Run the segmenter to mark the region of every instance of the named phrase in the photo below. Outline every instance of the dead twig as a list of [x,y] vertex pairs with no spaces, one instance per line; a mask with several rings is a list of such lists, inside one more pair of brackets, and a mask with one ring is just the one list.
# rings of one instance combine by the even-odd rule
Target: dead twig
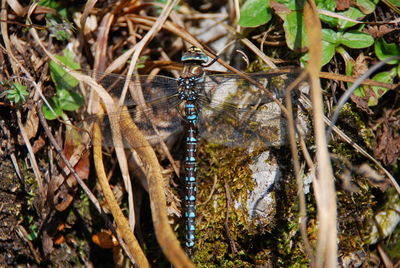
[[236,247],[235,242],[231,234],[230,235],[229,224],[229,209],[231,205],[232,207],[232,201],[229,189],[229,186],[224,176],[224,185],[226,196],[226,206],[227,204],[226,210],[225,225],[225,229],[229,242],[229,243],[231,247],[232,253],[235,257],[238,253],[238,251]]

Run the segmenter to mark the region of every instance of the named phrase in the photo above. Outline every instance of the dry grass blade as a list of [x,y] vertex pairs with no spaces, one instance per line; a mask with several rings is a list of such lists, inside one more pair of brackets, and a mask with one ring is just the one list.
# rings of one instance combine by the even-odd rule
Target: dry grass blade
[[98,36],[96,42],[95,59],[94,66],[93,68],[95,72],[103,72],[105,68],[107,62],[108,38],[110,30],[111,27],[114,21],[114,15],[110,13],[107,13],[102,19],[102,20],[100,24]]
[[[307,222],[306,205],[306,201],[304,192],[303,179],[301,172],[300,165],[296,141],[296,133],[298,134],[301,144],[305,144],[303,137],[301,137],[300,133],[295,129],[296,127],[293,116],[294,112],[293,109],[292,98],[291,94],[294,88],[301,82],[305,79],[307,73],[304,71],[295,81],[294,80],[285,91],[286,99],[287,101],[286,105],[289,115],[288,119],[289,135],[290,145],[293,159],[293,163],[294,167],[298,190],[299,201],[300,211],[300,230],[307,254],[312,264],[314,261],[313,250],[308,239],[307,232]],[[310,168],[312,167],[310,164]]]
[[112,213],[123,238],[127,245],[136,262],[139,267],[150,267],[149,263],[142,250],[137,240],[134,236],[132,231],[130,230],[129,225],[116,200],[114,195],[108,182],[106,174],[104,170],[104,166],[102,158],[102,151],[101,134],[100,127],[96,121],[93,128],[93,139],[94,161],[98,178],[98,181],[102,189],[103,193]]
[[[117,145],[115,149],[125,188],[128,194],[129,219],[129,223],[132,231],[134,230],[136,220],[135,217],[135,213],[133,191],[128,167],[128,163],[126,155],[124,150],[120,146],[122,143],[119,127],[119,125],[117,121],[114,122],[110,120],[114,127],[112,128],[113,133],[115,131],[115,135],[113,134],[113,138],[115,145]],[[99,34],[97,40],[97,44],[95,54],[95,58],[94,69],[97,73],[97,71],[103,71],[105,67],[106,63],[106,55],[109,32],[111,27],[114,20],[114,15],[108,12],[103,18],[101,24]],[[89,103],[92,103],[90,110],[93,113],[97,113],[98,109],[100,105],[99,99],[99,95],[94,92],[92,93]]]
[[158,19],[155,22],[150,30],[146,34],[139,43],[136,44],[135,48],[136,48],[131,58],[131,61],[129,66],[125,84],[122,91],[119,103],[122,107],[127,93],[129,82],[131,78],[138,59],[140,54],[144,47],[155,35],[162,27],[167,19],[172,9],[179,1],[177,0],[172,0],[174,1],[169,0],[166,5]]
[[[0,20],[0,22],[2,39],[3,39],[5,47],[7,51],[7,54],[12,55],[13,55],[13,51],[11,45],[10,46],[10,41],[8,33],[7,14],[7,2],[6,0],[2,0],[0,15],[1,22]],[[17,70],[17,69],[15,64],[13,60],[11,63],[12,64],[12,68],[14,71]]]
[[136,126],[126,112],[121,114],[125,117],[121,121],[121,127],[126,130],[127,130],[125,134],[126,140],[132,148],[137,148],[136,151],[143,161],[147,174],[149,188],[150,202],[152,213],[154,226],[157,239],[164,253],[175,267],[194,267],[194,266],[181,248],[179,243],[168,222],[165,193],[163,185],[163,180],[159,163],[154,151],[148,142]]
[[325,127],[323,119],[323,107],[319,76],[322,59],[322,40],[321,27],[315,3],[311,0],[305,2],[304,16],[305,24],[310,44],[310,58],[308,68],[310,79],[312,101],[313,113],[313,122],[317,152],[318,171],[317,178],[314,182],[315,191],[318,210],[318,220],[319,224],[317,249],[315,267],[328,267],[332,268],[337,266],[337,227],[336,197],[333,174],[326,140]]
[[[25,10],[17,0],[10,0],[12,1],[7,1],[7,2],[11,8],[18,16],[22,16],[24,15],[26,11]],[[3,2],[5,2],[4,0]]]
[[[82,29],[82,34],[85,35],[85,31],[86,21],[88,16],[90,12],[94,7],[97,1],[98,0],[89,0],[85,5],[84,12],[83,10],[82,16],[80,20],[80,24]],[[85,39],[85,36],[84,37]]]

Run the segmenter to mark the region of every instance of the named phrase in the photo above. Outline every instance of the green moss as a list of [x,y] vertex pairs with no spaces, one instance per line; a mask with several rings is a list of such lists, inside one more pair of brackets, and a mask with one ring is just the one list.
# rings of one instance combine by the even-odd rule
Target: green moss
[[343,107],[340,114],[339,121],[338,119],[339,128],[343,127],[345,129],[345,133],[351,137],[355,142],[361,145],[364,144],[369,148],[373,148],[374,144],[374,135],[372,129],[368,126],[366,124],[368,121],[363,118],[362,116],[351,104],[347,103]]
[[[249,224],[247,221],[248,212],[246,206],[248,192],[254,189],[254,184],[249,167],[251,156],[243,149],[235,149],[214,145],[207,145],[205,146],[200,146],[199,159],[198,205],[197,236],[197,252],[195,258],[195,262],[207,265],[203,267],[213,267],[212,264],[217,265],[214,267],[238,267],[237,257],[231,256],[232,249],[227,235],[226,220],[228,216],[229,233],[240,252],[240,246],[237,241],[248,239],[248,235],[246,230]],[[246,262],[241,262],[239,267],[246,267]],[[228,201],[228,195],[230,200],[229,206],[227,205]]]
[[353,193],[343,190],[337,191],[338,205],[337,211],[338,215],[338,227],[339,249],[339,253],[343,255],[361,250],[366,246],[366,240],[369,230],[369,224],[373,213],[372,208],[374,201],[370,189],[367,185],[365,179],[363,183],[360,179],[359,184],[364,184],[364,186],[359,188],[358,192]]
[[[246,150],[228,148],[209,144],[200,147],[199,155],[198,210],[197,229],[196,233],[197,241],[194,261],[200,267],[252,267],[256,264],[260,265],[270,263],[271,259],[278,260],[280,265],[287,266],[293,264],[302,264],[306,266],[309,262],[305,256],[298,230],[298,223],[297,190],[296,185],[291,177],[281,184],[285,185],[277,195],[276,202],[281,203],[276,209],[278,210],[276,222],[265,223],[264,227],[249,219],[247,205],[248,193],[254,190],[255,185],[249,165],[262,151],[261,149],[250,153]],[[226,185],[228,186],[231,204],[227,210],[227,194]],[[233,241],[238,253],[233,256],[231,245]],[[229,235],[233,240],[228,239],[226,222],[228,216]]]

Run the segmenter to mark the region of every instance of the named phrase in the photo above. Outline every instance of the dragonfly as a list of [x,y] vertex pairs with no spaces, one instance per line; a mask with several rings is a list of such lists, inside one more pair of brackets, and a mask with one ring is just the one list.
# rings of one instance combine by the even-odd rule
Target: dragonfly
[[[278,146],[287,143],[287,135],[285,129],[285,120],[277,104],[258,87],[240,76],[235,74],[210,74],[204,69],[209,59],[198,47],[191,47],[181,58],[183,69],[178,79],[160,75],[146,76],[142,75],[134,77],[128,82],[129,93],[125,97],[124,104],[128,109],[120,113],[128,113],[138,127],[152,145],[165,141],[181,132],[185,133],[184,177],[185,187],[185,226],[186,236],[185,247],[189,258],[194,256],[195,237],[197,162],[198,140],[203,139],[208,142],[233,147],[248,148]],[[272,72],[253,73],[248,76],[270,90],[276,98],[283,98],[285,88],[296,78],[298,70],[284,73]],[[106,89],[111,88],[112,95],[120,97],[126,79],[124,75],[109,74],[99,76],[99,81]],[[120,114],[100,116],[105,144],[112,145],[109,116],[121,118]]]

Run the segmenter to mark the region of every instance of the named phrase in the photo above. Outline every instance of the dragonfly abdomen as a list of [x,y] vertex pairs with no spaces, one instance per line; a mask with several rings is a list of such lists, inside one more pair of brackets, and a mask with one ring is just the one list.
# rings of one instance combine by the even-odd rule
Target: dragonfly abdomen
[[186,102],[185,105],[185,116],[187,123],[186,147],[185,164],[185,185],[186,191],[185,195],[186,209],[185,215],[186,219],[186,246],[189,257],[193,254],[193,249],[195,242],[195,228],[196,206],[196,189],[197,155],[197,123],[198,112],[196,107],[193,102]]

